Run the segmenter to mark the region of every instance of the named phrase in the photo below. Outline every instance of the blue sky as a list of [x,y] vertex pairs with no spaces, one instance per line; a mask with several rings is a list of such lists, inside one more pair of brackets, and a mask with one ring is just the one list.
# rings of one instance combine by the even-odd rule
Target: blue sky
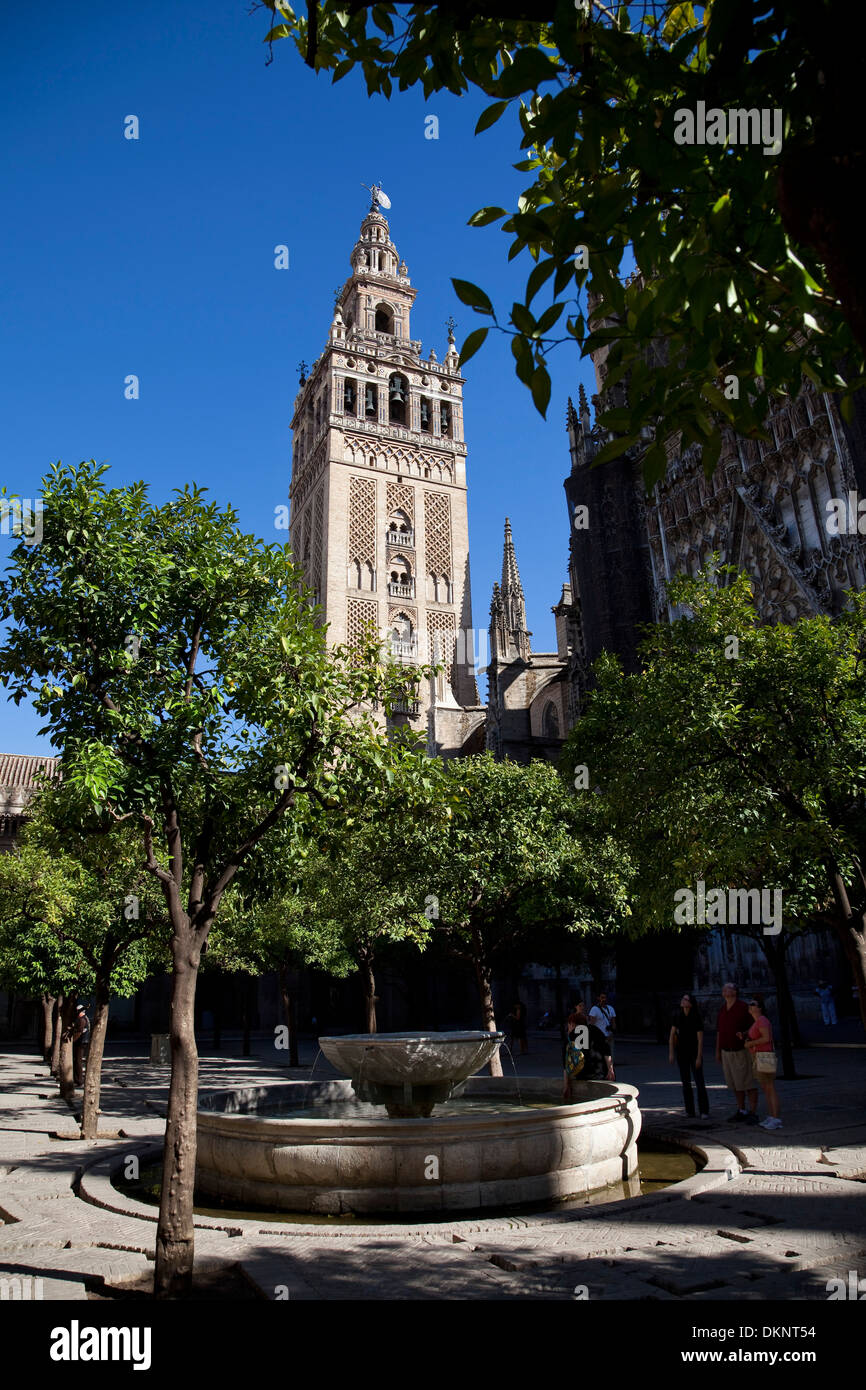
[[[0,479],[10,490],[32,498],[50,461],[93,458],[110,463],[109,483],[146,478],[157,501],[188,480],[237,507],[243,527],[274,541],[273,509],[288,498],[291,418],[299,360],[314,361],[324,346],[336,288],[349,274],[348,258],[369,201],[360,183],[380,181],[392,200],[391,234],[418,290],[412,333],[443,356],[449,313],[458,321],[457,343],[481,321],[456,300],[451,275],[483,284],[506,322],[511,301],[521,296],[529,265],[505,262],[509,240],[497,228],[469,229],[466,219],[481,205],[511,206],[527,178],[510,167],[520,156],[517,120],[505,119],[477,138],[472,133],[485,98],[407,94],[369,99],[357,74],[336,85],[307,71],[293,45],[278,42],[266,67],[266,13],[248,14],[249,0],[219,0],[198,10],[167,0],[130,7],[90,0],[54,16],[35,7],[12,7],[4,13],[0,121],[3,130],[5,211],[0,224]],[[494,334],[467,367],[466,422],[474,625],[486,627],[492,582],[500,575],[504,515],[511,516],[535,649],[555,647],[552,606],[566,576],[568,525],[562,482],[570,466],[564,425],[566,400],[581,378],[592,392],[591,372],[569,345],[552,356],[553,394],[546,424],[516,379],[507,337]],[[50,752],[33,711],[0,703],[0,751]],[[274,246],[289,245],[290,270],[274,269]],[[124,139],[124,117],[139,117],[140,139]],[[124,378],[140,378],[140,399],[124,399]],[[424,139],[425,116],[439,117],[439,140]]]

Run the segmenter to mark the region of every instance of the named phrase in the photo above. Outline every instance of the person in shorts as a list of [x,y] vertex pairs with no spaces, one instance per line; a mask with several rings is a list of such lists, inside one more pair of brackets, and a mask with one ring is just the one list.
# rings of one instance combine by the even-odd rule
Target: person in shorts
[[765,1013],[764,998],[758,994],[750,998],[748,1006],[753,1022],[744,1039],[745,1046],[752,1057],[756,1079],[763,1089],[768,1111],[767,1116],[759,1125],[768,1130],[777,1130],[783,1126],[779,1116],[780,1104],[775,1085],[776,1073],[775,1065],[771,1070],[759,1070],[755,1059],[759,1053],[774,1052],[772,1026]]
[[[723,1004],[717,1016],[716,1035],[716,1061],[721,1063],[726,1084],[735,1095],[737,1110],[727,1118],[732,1122],[759,1123],[757,1113],[758,1091],[749,1051],[744,1047],[744,1038],[752,1023],[752,1016],[746,1004],[739,999],[737,987],[731,982],[726,982],[722,988]],[[748,1111],[745,1103],[748,1095]]]

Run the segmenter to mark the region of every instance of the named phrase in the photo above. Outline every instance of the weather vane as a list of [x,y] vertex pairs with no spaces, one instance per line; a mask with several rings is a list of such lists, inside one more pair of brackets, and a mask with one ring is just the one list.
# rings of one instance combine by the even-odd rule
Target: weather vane
[[446,328],[448,329],[449,341],[453,339],[457,325],[453,318],[452,314],[446,322]]
[[303,358],[298,365],[299,377],[299,384],[304,385],[307,379],[306,375],[307,371],[307,365]]
[[388,210],[391,206],[391,202],[387,195],[383,192],[381,184],[366,185],[362,180],[362,186],[366,188],[370,193],[371,197],[371,210],[381,207]]

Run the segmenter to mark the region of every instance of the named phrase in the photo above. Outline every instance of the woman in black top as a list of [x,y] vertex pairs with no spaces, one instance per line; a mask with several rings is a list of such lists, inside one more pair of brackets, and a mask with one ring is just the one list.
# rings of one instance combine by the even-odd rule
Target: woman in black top
[[702,1016],[691,994],[685,993],[682,997],[679,1009],[673,1019],[669,1042],[669,1060],[678,1063],[682,1085],[683,1098],[686,1114],[691,1117],[695,1116],[694,1099],[690,1080],[693,1072],[697,1091],[699,1112],[702,1118],[709,1118],[709,1103],[703,1073],[703,1044],[704,1028]]

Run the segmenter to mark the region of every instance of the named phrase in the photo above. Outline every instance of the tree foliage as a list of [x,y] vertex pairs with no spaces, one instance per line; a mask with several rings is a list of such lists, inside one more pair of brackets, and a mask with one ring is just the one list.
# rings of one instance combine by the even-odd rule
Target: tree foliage
[[652,628],[642,647],[643,670],[626,676],[615,657],[605,653],[593,667],[597,683],[585,712],[568,739],[565,762],[571,772],[583,765],[613,830],[627,841],[638,862],[633,919],[643,927],[674,927],[674,893],[702,879],[711,886],[781,888],[785,924],[832,923],[846,948],[863,996],[866,822],[866,594],[850,594],[848,607],[835,619],[822,614],[789,624],[766,625],[758,618],[748,576],[728,565],[670,583],[669,598],[682,616]]
[[[606,352],[606,387],[628,384],[627,398],[610,393],[599,423],[612,436],[600,462],[629,448],[645,447],[644,472],[650,484],[665,473],[665,440],[681,431],[683,444],[698,443],[709,472],[718,457],[724,424],[748,436],[762,434],[770,399],[799,391],[804,374],[822,388],[852,390],[863,383],[866,346],[866,277],[850,206],[863,169],[857,65],[862,19],[830,0],[804,6],[793,0],[713,0],[702,6],[670,0],[628,6],[568,0],[441,0],[436,6],[369,4],[356,0],[325,0],[298,12],[282,0],[264,0],[276,20],[266,41],[292,38],[308,64],[338,80],[360,68],[370,94],[420,87],[424,93],[480,91],[492,100],[476,124],[479,134],[515,109],[526,155],[515,167],[531,176],[515,208],[485,207],[472,214],[470,225],[500,224],[509,241],[508,260],[523,256],[528,270],[524,300],[498,312],[485,289],[455,278],[456,295],[489,322],[471,333],[462,347],[463,363],[481,346],[490,325],[511,334],[516,373],[544,414],[550,395],[547,356],[558,343],[577,343],[582,354]],[[677,111],[697,112],[699,101],[709,110],[765,113],[781,112],[781,150],[767,153],[763,141],[732,140],[727,123],[719,130],[721,143],[678,143]],[[640,274],[621,282],[633,256]]]
[[0,676],[16,702],[31,696],[55,745],[63,748],[64,787],[137,832],[144,862],[163,896],[170,924],[172,1069],[156,1262],[156,1288],[160,1296],[189,1291],[192,1266],[197,1074],[193,1011],[199,965],[222,900],[242,866],[250,874],[266,860],[277,827],[286,826],[290,842],[314,833],[317,818],[327,809],[374,800],[388,790],[397,769],[417,766],[418,752],[389,741],[374,712],[402,697],[424,671],[412,675],[387,663],[375,634],[353,647],[328,646],[326,631],[287,549],[241,533],[234,510],[206,502],[201,488],[187,486],[161,507],[150,503],[144,483],[109,490],[102,479],[105,469],[92,462],[73,468],[56,465],[43,483],[43,537],[37,546],[17,545],[9,575],[0,586],[0,618],[11,622],[0,656]]

